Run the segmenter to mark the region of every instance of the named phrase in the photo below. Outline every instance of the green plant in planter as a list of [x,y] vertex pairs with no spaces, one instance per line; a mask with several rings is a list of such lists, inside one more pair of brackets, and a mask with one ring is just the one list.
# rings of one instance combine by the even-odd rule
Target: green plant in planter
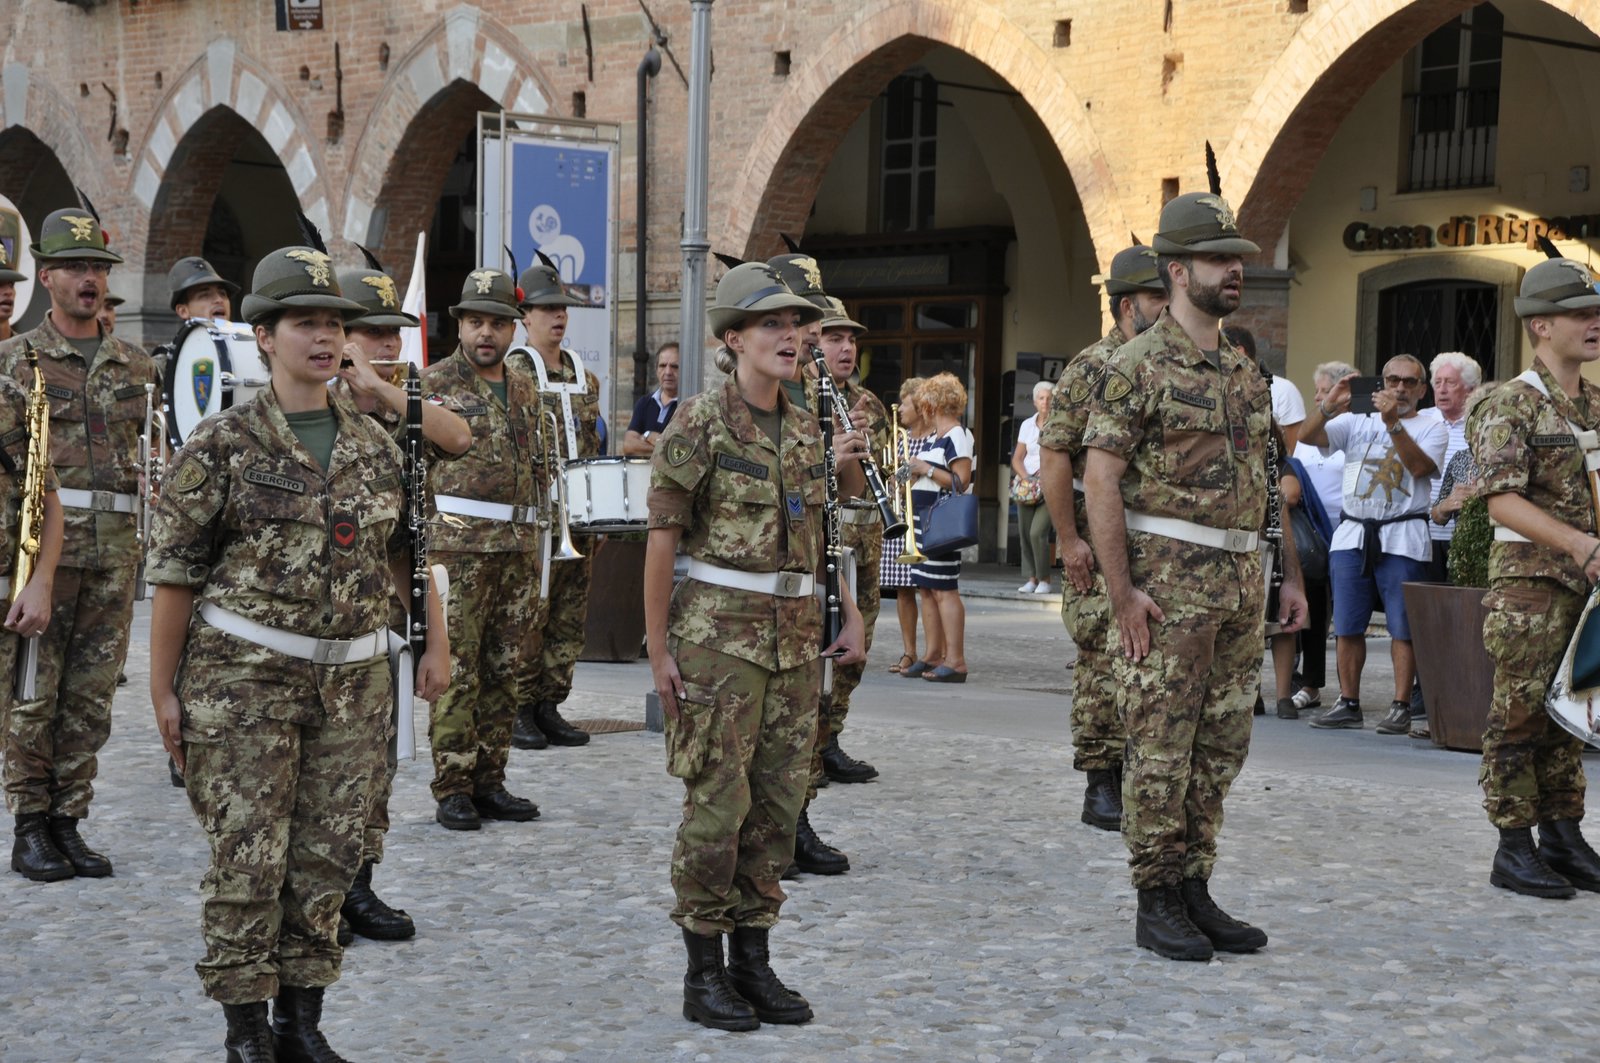
[[1493,533],[1485,498],[1475,497],[1466,501],[1459,512],[1455,531],[1451,539],[1448,560],[1448,574],[1451,584],[1463,587],[1488,588],[1488,562]]

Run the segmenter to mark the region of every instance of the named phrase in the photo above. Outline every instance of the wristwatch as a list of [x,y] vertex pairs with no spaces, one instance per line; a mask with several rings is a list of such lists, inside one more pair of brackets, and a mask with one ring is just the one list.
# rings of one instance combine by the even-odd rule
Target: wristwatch
[[1402,425],[1398,421],[1392,425],[1388,426],[1387,431],[1390,436],[1396,436],[1403,433],[1405,431]]

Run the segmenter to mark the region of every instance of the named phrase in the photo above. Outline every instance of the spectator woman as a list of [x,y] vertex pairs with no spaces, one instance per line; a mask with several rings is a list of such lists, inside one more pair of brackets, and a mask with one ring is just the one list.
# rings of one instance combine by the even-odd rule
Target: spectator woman
[[1017,506],[1022,571],[1029,579],[1017,589],[1019,593],[1050,594],[1048,537],[1050,525],[1039,479],[1040,459],[1040,432],[1047,416],[1052,384],[1042,380],[1033,385],[1032,398],[1036,413],[1022,422],[1018,429],[1016,446],[1010,463],[1014,478],[1011,495]]
[[[912,586],[912,566],[899,560],[906,549],[907,539],[903,536],[884,540],[880,565],[880,592],[896,599],[897,614],[903,645],[903,652],[896,664],[888,670],[894,674],[900,674],[917,663],[917,640],[918,612],[917,593]],[[903,441],[889,466],[898,469],[922,448],[924,441],[922,427],[917,415],[915,396],[926,380],[914,377],[903,382],[900,389],[897,415],[904,433]],[[899,496],[904,496],[904,486],[898,480],[887,486]]]
[[[970,490],[973,465],[973,436],[960,422],[968,401],[965,388],[954,375],[942,372],[929,380],[916,396],[919,422],[931,437],[909,462],[913,474],[919,477],[913,484],[913,502],[919,545],[923,542],[925,517],[929,507],[944,493],[960,494]],[[928,656],[901,672],[903,676],[925,678],[935,682],[962,683],[967,679],[967,664],[964,653],[964,606],[959,595],[960,553],[935,554],[913,567],[912,583],[919,591],[920,604],[928,631]]]

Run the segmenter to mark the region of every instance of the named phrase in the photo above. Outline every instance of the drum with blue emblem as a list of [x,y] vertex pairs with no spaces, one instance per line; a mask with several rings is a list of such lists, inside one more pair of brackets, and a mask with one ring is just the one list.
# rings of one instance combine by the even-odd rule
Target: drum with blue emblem
[[163,405],[169,442],[178,448],[201,420],[235,404],[246,402],[271,380],[267,364],[256,344],[253,329],[248,324],[208,319],[192,319],[184,322],[172,345],[174,351],[166,366],[163,385]]

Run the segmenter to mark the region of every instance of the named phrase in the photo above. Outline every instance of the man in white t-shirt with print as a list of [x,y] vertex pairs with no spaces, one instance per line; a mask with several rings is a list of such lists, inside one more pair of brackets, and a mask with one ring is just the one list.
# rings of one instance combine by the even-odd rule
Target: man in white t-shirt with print
[[1433,548],[1426,519],[1433,479],[1439,474],[1448,440],[1448,428],[1437,415],[1419,416],[1417,406],[1425,393],[1426,379],[1423,363],[1411,355],[1397,355],[1383,367],[1383,389],[1373,394],[1374,414],[1349,414],[1351,377],[1335,383],[1325,402],[1307,415],[1300,438],[1327,451],[1343,450],[1346,457],[1341,519],[1330,546],[1329,568],[1334,600],[1334,627],[1340,696],[1334,706],[1311,721],[1314,728],[1361,728],[1360,681],[1366,658],[1365,631],[1375,607],[1382,605],[1389,631],[1394,675],[1394,700],[1377,727],[1379,734],[1402,734],[1410,731],[1410,698],[1415,662],[1401,587],[1404,582],[1426,579]]

